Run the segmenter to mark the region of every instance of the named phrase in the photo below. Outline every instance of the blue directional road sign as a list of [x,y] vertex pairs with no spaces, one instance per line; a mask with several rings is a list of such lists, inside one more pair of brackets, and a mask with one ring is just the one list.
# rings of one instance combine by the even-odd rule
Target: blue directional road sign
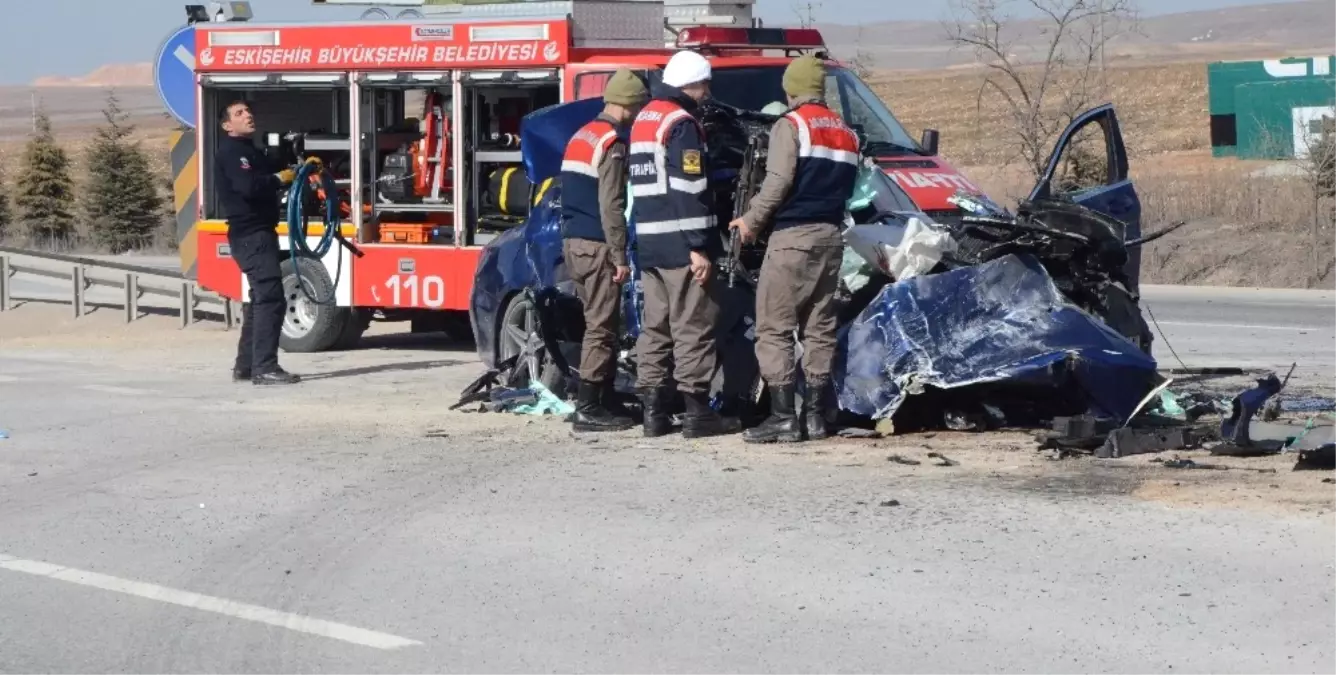
[[180,122],[190,128],[196,127],[195,31],[193,26],[186,26],[179,29],[165,40],[159,50],[155,63],[154,75],[157,91],[169,113]]

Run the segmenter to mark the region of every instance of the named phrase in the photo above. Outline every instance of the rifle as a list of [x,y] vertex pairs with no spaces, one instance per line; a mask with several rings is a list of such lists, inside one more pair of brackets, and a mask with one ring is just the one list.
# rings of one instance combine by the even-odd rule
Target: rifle
[[[760,165],[758,161],[761,151],[759,135],[751,135],[748,140],[744,153],[734,197],[733,219],[739,218],[746,212],[749,202],[759,188],[759,171]],[[727,259],[728,273],[728,288],[734,288],[740,250],[740,230],[736,228],[730,230],[730,236]]]

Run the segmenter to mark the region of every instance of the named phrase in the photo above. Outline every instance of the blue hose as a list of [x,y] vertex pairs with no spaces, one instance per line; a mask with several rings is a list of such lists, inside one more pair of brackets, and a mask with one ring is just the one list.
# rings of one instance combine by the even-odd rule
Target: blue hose
[[[287,214],[289,249],[298,286],[312,302],[326,302],[334,299],[321,300],[311,297],[303,282],[297,260],[299,256],[321,259],[327,254],[339,236],[342,223],[341,206],[335,181],[328,171],[321,171],[318,165],[304,162],[296,169],[296,174],[288,193]],[[314,172],[319,172],[318,177],[325,194],[325,207],[324,230],[316,246],[312,248],[308,242],[308,224],[304,207],[304,199],[309,188],[309,177]]]

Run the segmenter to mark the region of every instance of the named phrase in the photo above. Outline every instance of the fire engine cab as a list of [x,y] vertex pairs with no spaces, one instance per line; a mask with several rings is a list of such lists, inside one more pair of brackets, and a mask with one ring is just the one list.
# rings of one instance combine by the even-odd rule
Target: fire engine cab
[[[311,156],[320,158],[328,178],[309,189],[308,223],[281,222],[276,233],[285,252],[295,244],[314,248],[334,222],[350,244],[330,247],[321,258],[284,255],[282,264],[289,305],[281,342],[285,351],[318,351],[353,346],[372,320],[412,320],[415,329],[470,335],[468,313],[473,277],[484,244],[521,223],[543,186],[530,185],[522,169],[519,125],[524,115],[549,105],[600,96],[612,72],[626,66],[654,82],[675,49],[696,49],[713,60],[713,97],[750,111],[785,99],[781,84],[784,67],[798,54],[826,50],[818,30],[760,28],[750,15],[751,0],[731,0],[719,17],[697,12],[673,21],[675,0],[568,0],[560,1],[432,6],[410,19],[263,24],[233,14],[201,12],[195,23],[196,122],[195,129],[196,212],[180,249],[192,255],[199,285],[238,302],[249,296],[246,281],[230,255],[216,192],[213,154],[220,133],[219,114],[231,101],[247,101],[256,118],[256,142],[280,164],[291,165]],[[827,90],[830,104],[864,137],[867,149],[928,214],[938,218],[951,216],[947,196],[972,185],[938,157],[935,131],[914,140],[860,78],[832,60]],[[329,190],[338,191],[339,215],[317,217]]]

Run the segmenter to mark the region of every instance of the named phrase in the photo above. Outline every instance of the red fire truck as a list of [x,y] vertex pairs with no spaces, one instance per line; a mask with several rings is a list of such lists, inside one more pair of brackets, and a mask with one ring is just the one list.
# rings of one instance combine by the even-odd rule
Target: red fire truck
[[[199,285],[239,302],[249,294],[244,276],[229,255],[225,222],[220,219],[212,157],[219,132],[219,109],[234,100],[247,100],[257,119],[257,141],[281,157],[319,156],[343,197],[342,235],[355,244],[360,256],[336,245],[318,263],[284,258],[285,283],[290,303],[281,344],[286,351],[321,351],[355,344],[371,320],[412,320],[424,329],[468,333],[469,299],[479,255],[487,241],[520,224],[530,196],[518,149],[519,123],[525,114],[551,104],[599,96],[613,71],[626,66],[653,78],[676,49],[697,49],[713,60],[713,96],[740,108],[756,110],[783,98],[782,71],[795,54],[825,50],[817,30],[759,28],[746,16],[742,26],[704,25],[682,27],[666,45],[663,1],[571,0],[454,7],[449,12],[412,19],[270,24],[206,20],[195,24],[196,128],[192,161],[178,164],[194,174],[195,218],[183,229],[182,256],[191,256]],[[946,201],[957,189],[974,187],[937,155],[936,131],[914,140],[858,76],[833,61],[828,88],[829,103],[868,139],[868,148],[929,216],[948,219],[956,208]],[[304,225],[311,247],[324,233],[322,224]],[[283,222],[276,233],[284,250],[290,250],[289,224]],[[309,298],[325,296],[325,307],[314,307]]]

